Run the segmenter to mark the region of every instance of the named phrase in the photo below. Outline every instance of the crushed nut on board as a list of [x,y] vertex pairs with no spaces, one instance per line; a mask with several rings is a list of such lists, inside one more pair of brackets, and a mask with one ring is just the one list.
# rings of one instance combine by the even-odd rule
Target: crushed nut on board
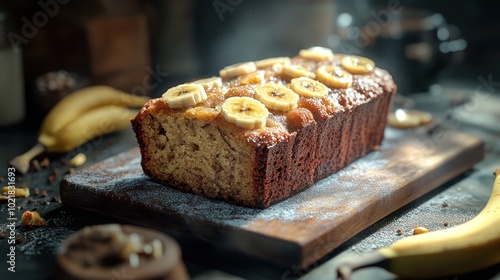
[[398,235],[402,235],[404,231],[402,230],[404,229],[398,228],[396,232]]
[[[30,193],[30,192],[29,188],[25,187],[16,187],[14,190],[14,196],[17,198],[25,198],[29,197]],[[5,195],[9,194],[9,186],[4,186],[1,191],[2,195],[7,196]]]
[[413,231],[413,235],[424,234],[422,233],[427,233],[430,231],[427,228],[423,227],[417,225],[417,226],[414,227]]
[[450,224],[448,223],[450,222],[446,221],[442,224],[446,227]]
[[21,220],[23,225],[28,226],[44,226],[46,225],[46,221],[40,216],[38,212],[34,211],[26,211],[22,214],[22,218]]
[[358,169],[358,166],[357,165],[353,165],[352,168],[353,169]]
[[52,174],[48,176],[47,181],[49,184],[53,184],[56,180],[56,174]]
[[39,161],[35,159],[35,161],[34,159],[31,163],[32,166],[35,171],[39,171],[41,169]]
[[48,195],[47,191],[46,190],[42,190],[41,195],[41,197],[47,197]]
[[33,192],[34,197],[35,196],[38,196],[39,194],[39,189],[37,188],[35,188]]
[[15,240],[15,244],[20,244],[24,242],[25,240],[25,238],[23,237],[17,237]]
[[86,162],[87,159],[85,154],[83,153],[79,153],[72,158],[69,162],[71,167],[78,167],[82,165]]
[[40,162],[40,166],[43,168],[48,168],[50,164],[50,160],[46,157]]
[[442,203],[442,207],[448,207],[448,203],[444,202]]

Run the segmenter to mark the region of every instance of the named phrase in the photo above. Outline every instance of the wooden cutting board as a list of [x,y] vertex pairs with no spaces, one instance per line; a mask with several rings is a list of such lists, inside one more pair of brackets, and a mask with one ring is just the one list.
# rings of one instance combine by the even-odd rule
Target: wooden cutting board
[[441,131],[435,135],[430,135],[424,130],[401,131],[387,128],[385,139],[380,149],[353,163],[339,172],[318,182],[310,188],[266,209],[253,209],[237,206],[191,194],[180,192],[153,182],[143,174],[140,164],[140,154],[137,148],[113,157],[65,177],[61,184],[61,197],[64,205],[95,212],[123,221],[159,229],[175,236],[208,243],[227,250],[248,255],[283,266],[295,265],[306,268],[347,240],[385,216],[469,169],[476,163],[482,160],[484,155],[484,144],[478,137],[452,131]]

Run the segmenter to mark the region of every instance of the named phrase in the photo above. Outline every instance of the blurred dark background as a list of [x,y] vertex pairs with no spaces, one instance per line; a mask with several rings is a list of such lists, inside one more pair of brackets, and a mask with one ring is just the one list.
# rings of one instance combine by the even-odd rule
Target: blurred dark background
[[500,80],[498,64],[500,60],[500,19],[497,12],[500,7],[499,1],[463,1],[355,0],[302,0],[195,0],[185,1],[135,0],[42,0],[38,1],[22,0],[11,1],[1,0],[0,5],[1,64],[0,105],[2,126],[19,125],[35,126],[55,102],[70,92],[87,85],[106,84],[134,94],[159,96],[170,86],[193,79],[218,74],[218,70],[229,64],[275,56],[293,56],[302,48],[318,45],[329,47],[338,53],[350,53],[369,57],[375,60],[377,65],[390,71],[398,85],[400,94],[407,95],[424,92],[433,84],[442,82],[467,81],[478,84],[478,76],[491,77],[492,81]]

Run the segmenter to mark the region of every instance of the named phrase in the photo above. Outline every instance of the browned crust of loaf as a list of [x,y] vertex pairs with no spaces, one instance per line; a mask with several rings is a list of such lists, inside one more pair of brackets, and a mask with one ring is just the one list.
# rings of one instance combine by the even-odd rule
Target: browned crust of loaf
[[[381,87],[378,92],[367,97],[358,92],[358,96],[342,95],[341,104],[342,108],[333,113],[327,110],[326,105],[315,99],[301,99],[300,104],[306,113],[299,117],[300,122],[280,135],[255,133],[237,127],[219,118],[213,120],[214,125],[230,126],[229,130],[246,142],[255,152],[255,160],[253,164],[253,181],[252,186],[245,186],[253,189],[254,197],[248,201],[243,201],[228,197],[222,197],[216,193],[201,193],[208,197],[221,199],[231,203],[257,208],[265,208],[311,186],[317,181],[324,178],[341,169],[353,161],[364,156],[381,144],[386,124],[386,115],[389,108],[392,95],[396,91],[396,87],[389,75],[385,71],[376,83]],[[141,164],[146,175],[159,182],[185,192],[194,192],[192,188],[183,182],[178,182],[174,180],[162,181],[155,179],[155,175],[149,164],[151,160],[144,147],[148,146],[150,141],[143,133],[142,120],[149,116],[170,110],[161,99],[154,99],[149,101],[132,121],[133,130],[136,134],[142,157]],[[373,89],[365,88],[368,92]]]

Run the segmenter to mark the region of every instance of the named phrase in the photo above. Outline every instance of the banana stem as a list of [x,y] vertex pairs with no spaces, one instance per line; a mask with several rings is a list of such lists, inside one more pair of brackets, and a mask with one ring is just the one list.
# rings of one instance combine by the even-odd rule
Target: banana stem
[[362,268],[375,266],[376,267],[387,268],[388,263],[388,259],[379,253],[375,251],[374,253],[368,254],[357,258],[348,262],[341,264],[337,269],[337,276],[339,280],[350,280],[353,271],[357,270]]
[[39,143],[38,143],[29,150],[23,154],[15,157],[8,163],[12,166],[16,168],[16,170],[22,174],[26,174],[28,172],[31,160],[42,153],[46,151],[46,147],[43,145]]

